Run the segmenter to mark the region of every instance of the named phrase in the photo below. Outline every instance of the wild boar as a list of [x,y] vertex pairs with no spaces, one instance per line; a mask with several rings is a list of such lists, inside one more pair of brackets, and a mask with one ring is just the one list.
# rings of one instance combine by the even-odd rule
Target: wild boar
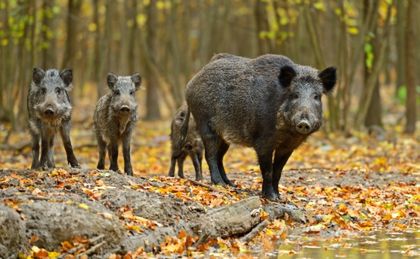
[[[279,197],[278,185],[283,167],[294,150],[311,134],[319,129],[322,123],[322,107],[321,96],[332,91],[336,82],[336,70],[333,66],[320,71],[310,67],[297,64],[285,56],[268,54],[252,59],[226,54],[218,54],[193,77],[187,85],[186,98],[188,107],[187,118],[192,113],[205,147],[205,157],[211,172],[211,181],[216,184],[232,184],[227,177],[223,164],[223,158],[231,143],[252,147],[256,152],[263,179],[262,190],[262,196],[276,201]],[[184,126],[183,136],[187,135]]]
[[[69,96],[69,92],[72,88],[73,73],[71,69],[65,69],[60,72],[56,69],[50,69],[46,71],[40,68],[34,68],[32,80],[29,91],[27,101],[27,105],[29,121],[29,128],[32,138],[32,154],[33,158],[31,168],[34,169],[42,168],[43,169],[54,168],[55,166],[53,155],[54,138],[57,131],[59,131],[65,148],[68,163],[73,167],[79,167],[79,164],[74,154],[70,138],[71,119],[72,107]],[[40,148],[41,143],[41,157],[39,154]]]
[[193,118],[189,118],[188,129],[185,139],[181,139],[181,135],[182,127],[185,123],[187,112],[187,107],[188,106],[184,105],[179,108],[174,117],[171,124],[171,132],[170,136],[171,142],[171,163],[168,175],[174,178],[175,172],[175,167],[178,162],[178,176],[184,179],[183,169],[183,165],[186,158],[188,155],[191,159],[195,170],[196,180],[198,181],[202,179],[202,165],[203,149],[204,149],[202,141],[197,131],[195,122]]
[[130,145],[132,132],[133,132],[137,118],[137,103],[134,95],[141,85],[141,77],[138,73],[131,76],[118,76],[110,72],[107,77],[107,84],[111,92],[105,95],[98,100],[94,114],[94,125],[98,144],[99,154],[99,160],[97,166],[98,169],[105,169],[105,155],[107,149],[110,162],[109,170],[118,171],[118,145],[122,142],[124,162],[124,170],[126,174],[133,175],[131,160],[131,149]]

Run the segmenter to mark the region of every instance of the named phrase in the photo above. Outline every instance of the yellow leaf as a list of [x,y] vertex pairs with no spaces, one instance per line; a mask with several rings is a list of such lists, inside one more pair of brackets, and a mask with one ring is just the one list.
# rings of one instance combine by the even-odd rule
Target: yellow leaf
[[352,35],[356,35],[360,32],[359,31],[357,27],[348,27],[347,30],[348,33]]
[[84,203],[80,203],[79,206],[81,208],[88,210],[89,208],[89,206],[88,205]]
[[59,257],[60,255],[60,253],[58,252],[48,252],[48,258],[55,259]]

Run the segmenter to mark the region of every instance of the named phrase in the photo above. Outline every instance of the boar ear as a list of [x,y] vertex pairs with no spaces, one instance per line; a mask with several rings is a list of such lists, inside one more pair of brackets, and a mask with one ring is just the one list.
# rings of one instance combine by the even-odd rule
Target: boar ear
[[291,82],[296,75],[296,73],[294,69],[290,66],[285,66],[281,68],[280,72],[279,77],[278,76],[280,82],[283,87],[289,87]]
[[116,75],[112,73],[108,73],[107,78],[107,82],[108,86],[112,91],[118,79]]
[[44,77],[45,75],[45,71],[43,69],[39,68],[33,68],[33,78],[32,78],[34,83],[38,85]]
[[132,81],[135,85],[136,90],[138,90],[141,84],[142,80],[141,76],[137,73],[136,73],[132,75],[131,78]]
[[334,67],[328,67],[319,73],[318,75],[323,85],[324,91],[324,93],[329,93],[334,87],[336,83],[336,68]]
[[73,78],[73,76],[72,69],[65,69],[60,72],[60,76],[63,81],[67,87],[71,85]]

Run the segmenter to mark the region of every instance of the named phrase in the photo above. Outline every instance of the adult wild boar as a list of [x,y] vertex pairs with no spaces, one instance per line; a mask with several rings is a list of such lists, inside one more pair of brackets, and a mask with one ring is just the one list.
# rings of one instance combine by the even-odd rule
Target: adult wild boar
[[[255,148],[263,178],[262,195],[271,200],[279,199],[278,185],[283,167],[294,150],[312,133],[318,130],[322,123],[322,111],[321,94],[331,92],[336,82],[336,69],[332,67],[319,71],[311,67],[296,64],[285,56],[268,54],[252,59],[226,54],[218,54],[191,79],[187,86],[186,97],[188,108],[188,116],[192,112],[205,147],[205,157],[210,169],[212,183],[232,185],[226,175],[223,163],[223,158],[231,143],[234,143]],[[183,126],[185,136],[187,127]]]
[[[41,168],[46,169],[55,167],[53,155],[54,138],[57,131],[61,132],[60,133],[67,156],[68,163],[73,167],[79,167],[78,162],[74,154],[70,138],[71,117],[72,107],[68,93],[72,87],[72,70],[66,68],[60,72],[55,69],[50,69],[46,71],[40,68],[33,68],[33,76],[27,99],[27,104],[29,120],[29,127],[32,138],[32,153],[33,157],[31,169],[36,169]],[[41,156],[39,156],[40,145],[41,143]]]

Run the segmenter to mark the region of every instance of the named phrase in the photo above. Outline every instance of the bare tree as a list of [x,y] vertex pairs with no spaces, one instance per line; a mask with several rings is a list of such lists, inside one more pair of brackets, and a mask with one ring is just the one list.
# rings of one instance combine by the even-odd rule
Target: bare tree
[[[145,120],[155,120],[161,118],[161,113],[159,104],[158,81],[157,75],[152,67],[154,65],[148,62],[145,67],[145,73],[147,81],[146,92],[146,113]],[[157,23],[157,14],[156,1],[151,1],[147,7],[147,19],[146,28],[147,38],[146,40],[147,48],[151,55],[153,56],[157,55],[157,41],[156,37]]]
[[405,35],[405,71],[407,91],[406,110],[406,121],[405,132],[411,134],[415,132],[416,124],[416,82],[416,58],[415,53],[417,32],[416,29],[417,24],[415,22],[418,6],[417,0],[409,0],[407,8],[407,21]]

